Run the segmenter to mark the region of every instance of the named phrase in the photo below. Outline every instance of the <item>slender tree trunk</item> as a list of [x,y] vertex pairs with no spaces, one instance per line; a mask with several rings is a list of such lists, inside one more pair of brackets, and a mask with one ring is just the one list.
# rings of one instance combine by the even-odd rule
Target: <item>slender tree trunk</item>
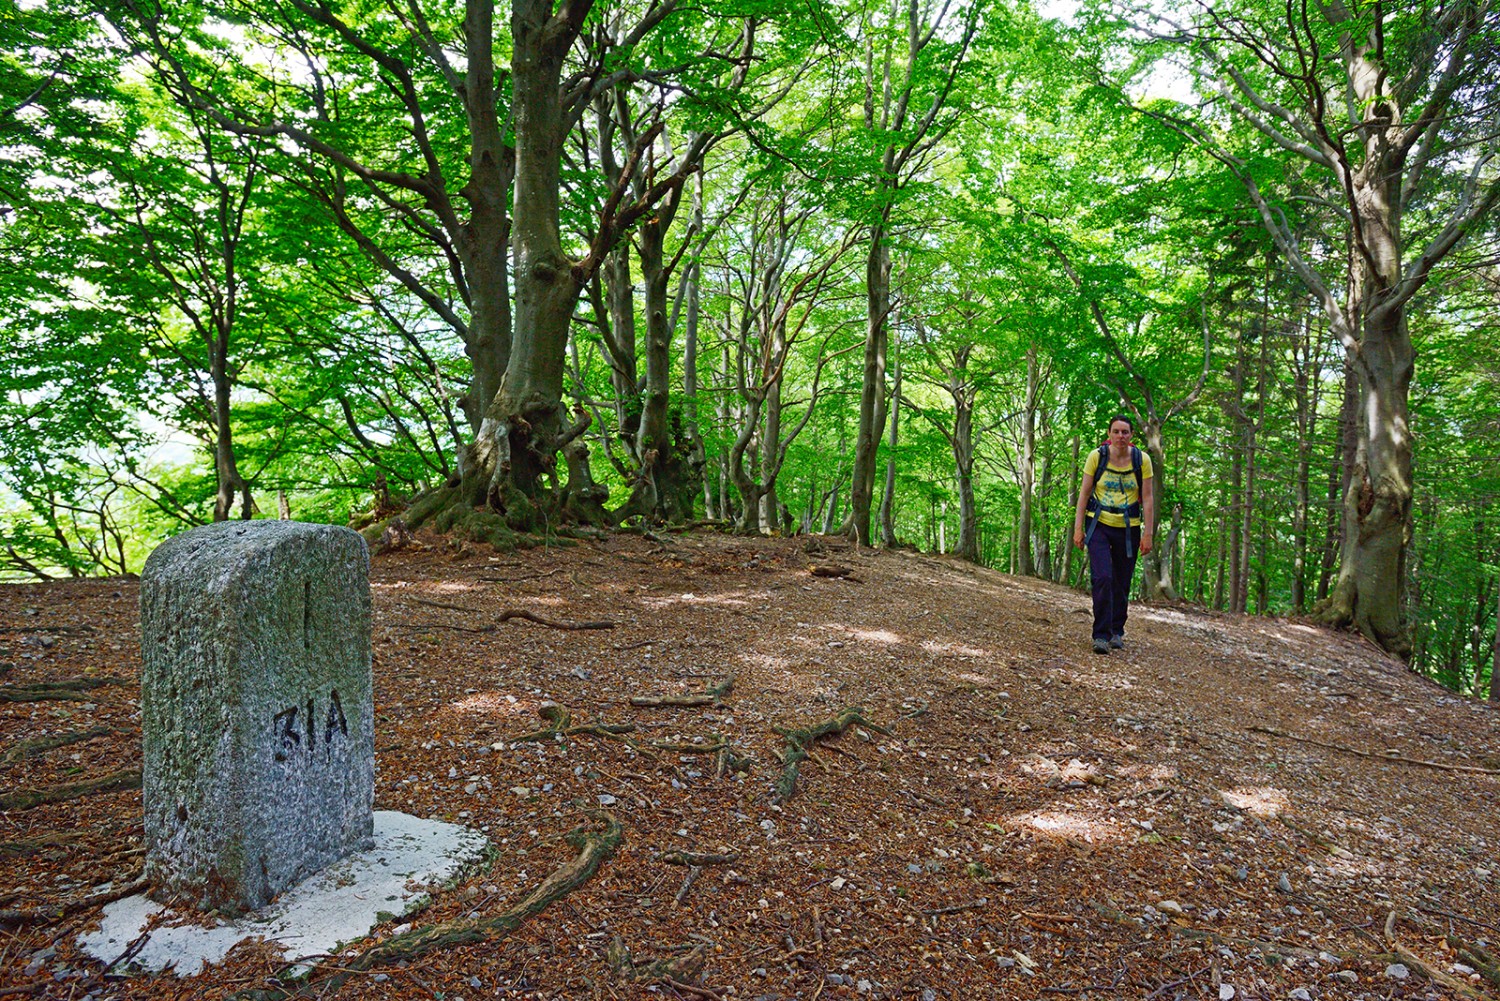
[[[783,410],[783,380],[779,374],[773,376],[767,381],[765,391],[765,420],[760,469],[760,480],[762,488],[761,507],[762,529],[773,532],[780,524],[780,501],[777,493],[776,484],[781,464],[780,460]],[[773,357],[780,357],[785,350],[786,329],[783,322],[773,322],[770,350]]]
[[889,448],[885,470],[884,490],[879,511],[883,546],[893,549],[897,544],[894,528],[894,502],[897,472],[897,451],[899,440],[900,401],[902,381],[901,359],[899,349],[895,357],[894,385],[890,408]]
[[[686,432],[690,466],[705,499],[705,516],[713,520],[716,516],[711,499],[712,492],[707,471],[706,449],[700,425],[701,404],[699,386],[699,338],[701,261],[695,256],[688,264],[683,280],[686,284],[686,304],[684,322],[684,405],[686,412]],[[695,234],[703,230],[703,176],[700,171],[694,178],[692,230]]]
[[1033,501],[1035,480],[1036,436],[1036,415],[1040,390],[1039,346],[1033,341],[1028,347],[1026,356],[1027,374],[1026,389],[1021,412],[1022,426],[1021,453],[1019,457],[1019,513],[1017,531],[1019,574],[1027,576],[1036,576],[1036,563],[1033,548]]
[[[1160,522],[1165,494],[1163,483],[1165,464],[1165,448],[1161,421],[1153,414],[1144,423],[1142,430],[1146,454],[1150,456],[1153,466],[1153,488],[1156,492],[1155,497],[1156,519]],[[1142,592],[1147,599],[1154,600],[1161,598],[1176,601],[1179,597],[1172,585],[1169,573],[1164,573],[1162,566],[1163,558],[1167,551],[1159,545],[1155,545],[1151,552],[1142,556]],[[1153,524],[1153,534],[1160,527]]]
[[850,495],[851,512],[850,535],[859,545],[870,545],[870,513],[878,445],[884,431],[888,334],[887,321],[890,310],[890,282],[891,266],[884,222],[871,227],[871,242],[866,265],[866,333],[858,428],[851,474]]
[[[1075,511],[1078,500],[1078,493],[1081,488],[1082,469],[1080,464],[1081,452],[1081,438],[1076,432],[1071,439],[1072,458],[1070,468],[1068,502],[1068,511]],[[1065,517],[1065,537],[1061,543],[1063,556],[1059,581],[1066,583],[1072,579],[1075,547],[1071,543],[1071,520]]]
[[[1226,550],[1233,551],[1237,549],[1229,535],[1233,522],[1229,521],[1228,513],[1222,507],[1218,519],[1218,549],[1215,567],[1214,599],[1213,604],[1214,610],[1223,610],[1225,606],[1226,563],[1227,555]],[[1233,572],[1228,575],[1233,579]]]
[[1300,325],[1298,338],[1293,348],[1294,378],[1294,398],[1296,409],[1297,451],[1293,505],[1293,569],[1291,581],[1293,612],[1299,615],[1305,613],[1307,602],[1307,584],[1308,528],[1312,445],[1316,418],[1317,394],[1311,389],[1313,357],[1311,334],[1312,323],[1310,313]]
[[1489,684],[1488,697],[1491,702],[1500,702],[1500,582],[1497,582],[1496,592],[1497,596],[1496,616],[1495,620],[1496,628],[1493,643],[1493,649]]
[[239,473],[233,445],[231,400],[232,380],[228,373],[228,332],[221,331],[212,339],[210,368],[214,391],[214,421],[215,443],[214,451],[217,488],[215,500],[214,522],[228,520],[238,493],[242,496],[240,517],[248,521],[253,515],[253,507],[248,484],[243,481]]
[[[1038,527],[1034,532],[1037,549],[1037,575],[1043,579],[1052,580],[1054,572],[1050,530],[1050,498],[1054,485],[1054,463],[1050,454],[1042,456],[1037,508],[1040,516],[1033,515]],[[1041,440],[1050,440],[1050,428],[1047,423],[1046,410],[1042,412]]]
[[955,401],[955,421],[953,446],[959,498],[959,531],[954,553],[963,559],[975,563],[980,563],[978,543],[978,522],[973,483],[974,450],[973,433],[973,391],[957,380],[962,379],[967,382],[967,366],[955,369],[955,384],[952,388]]

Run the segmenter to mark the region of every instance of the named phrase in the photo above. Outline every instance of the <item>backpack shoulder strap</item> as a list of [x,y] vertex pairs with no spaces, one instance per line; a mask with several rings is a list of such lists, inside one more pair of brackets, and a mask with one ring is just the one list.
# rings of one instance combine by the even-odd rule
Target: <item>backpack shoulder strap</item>
[[1143,489],[1143,453],[1137,446],[1131,446],[1132,470],[1136,480],[1138,495],[1139,496]]

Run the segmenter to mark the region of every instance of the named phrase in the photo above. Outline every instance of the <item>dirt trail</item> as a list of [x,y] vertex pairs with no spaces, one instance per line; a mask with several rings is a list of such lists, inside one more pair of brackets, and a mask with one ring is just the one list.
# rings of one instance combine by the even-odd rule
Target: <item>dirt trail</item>
[[[836,540],[751,540],[696,533],[655,540],[633,536],[500,555],[430,537],[373,559],[378,806],[480,827],[499,849],[491,867],[436,893],[415,927],[503,912],[575,854],[563,836],[602,808],[623,824],[623,844],[593,878],[500,942],[445,949],[357,974],[336,995],[354,998],[1117,998],[1403,998],[1500,996],[1500,899],[1500,713],[1411,675],[1360,640],[1288,621],[1233,618],[1181,607],[1134,605],[1124,652],[1091,654],[1085,594],[913,553],[855,553]],[[0,693],[91,677],[108,683],[44,701],[0,701],[0,791],[50,788],[139,768],[137,583],[123,579],[0,587]],[[104,978],[70,943],[99,913],[93,905],[52,921],[35,912],[81,902],[140,869],[139,792],[126,789],[0,813],[0,989],[60,998],[213,998],[274,985],[275,952],[247,947],[197,980]],[[857,706],[867,719],[812,744],[789,799],[777,801],[787,729],[813,727]],[[574,725],[633,724],[628,734],[576,732],[566,740],[512,741],[548,725],[538,710],[561,705]],[[631,705],[632,697],[702,695],[732,676],[733,688],[696,706]],[[613,621],[615,629],[565,630],[500,615],[509,609],[560,623]],[[88,738],[50,748],[21,742],[94,730]]]

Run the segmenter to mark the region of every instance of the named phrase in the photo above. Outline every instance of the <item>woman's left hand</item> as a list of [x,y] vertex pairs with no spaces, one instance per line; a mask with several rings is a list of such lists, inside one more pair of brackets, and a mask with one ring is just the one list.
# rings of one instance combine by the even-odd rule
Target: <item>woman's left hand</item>
[[1143,534],[1140,543],[1140,551],[1143,553],[1149,553],[1153,548],[1153,540],[1151,535],[1147,534]]

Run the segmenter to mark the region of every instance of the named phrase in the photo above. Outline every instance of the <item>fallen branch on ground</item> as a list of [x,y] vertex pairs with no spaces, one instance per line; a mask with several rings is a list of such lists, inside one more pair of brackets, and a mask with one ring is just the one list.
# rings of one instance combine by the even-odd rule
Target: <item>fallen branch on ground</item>
[[800,763],[807,758],[813,745],[823,737],[840,734],[850,726],[858,724],[890,736],[890,731],[871,722],[860,707],[847,707],[834,716],[812,727],[795,729],[775,728],[776,732],[787,740],[787,748],[783,755],[784,772],[776,785],[776,801],[781,802],[788,800],[794,792]]
[[69,915],[143,892],[149,884],[145,878],[139,878],[95,894],[73,899],[54,906],[22,909],[0,910],[0,926],[5,926],[56,921]]
[[646,696],[635,696],[630,699],[630,705],[640,707],[691,707],[710,706],[719,707],[725,705],[725,700],[732,690],[735,678],[733,674],[722,682],[705,690],[705,692],[688,695]]
[[93,794],[141,788],[142,777],[140,769],[127,769],[93,779],[39,789],[23,789],[0,796],[0,811],[29,809],[45,804],[61,802]]
[[10,763],[34,757],[56,748],[115,733],[111,727],[99,726],[88,730],[22,741],[9,748],[0,760],[6,763]]
[[1248,731],[1266,734],[1290,740],[1375,760],[1394,762],[1454,772],[1474,774],[1500,775],[1500,769],[1495,769],[1465,765],[1454,765],[1421,759],[1411,758],[1393,754],[1376,754],[1341,745],[1323,742],[1294,735],[1274,728],[1261,726],[1249,726]]

